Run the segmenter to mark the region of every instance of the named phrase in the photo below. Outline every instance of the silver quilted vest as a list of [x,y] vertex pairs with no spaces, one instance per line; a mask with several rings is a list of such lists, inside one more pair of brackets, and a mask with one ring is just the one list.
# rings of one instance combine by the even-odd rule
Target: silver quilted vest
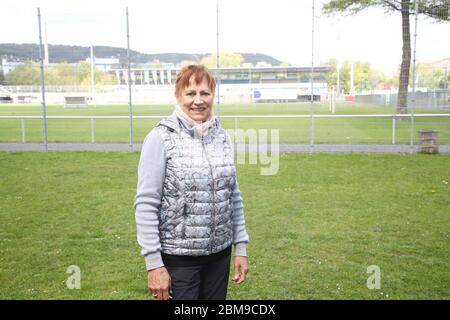
[[219,126],[217,120],[204,137],[194,137],[179,121],[173,114],[172,116],[157,123],[164,143],[167,161],[166,166],[166,176],[163,189],[163,195],[160,212],[160,240],[163,252],[167,254],[197,256],[207,255],[224,250],[232,243],[232,216],[233,210],[231,198],[231,194],[236,181],[236,173],[231,146],[225,130]]

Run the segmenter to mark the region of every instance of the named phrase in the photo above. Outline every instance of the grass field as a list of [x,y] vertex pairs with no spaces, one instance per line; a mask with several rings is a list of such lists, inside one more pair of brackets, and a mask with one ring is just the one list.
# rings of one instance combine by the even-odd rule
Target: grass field
[[[280,158],[280,172],[274,176],[260,176],[258,165],[242,165],[238,167],[238,176],[245,204],[247,227],[251,241],[248,249],[251,272],[247,282],[238,288],[230,284],[228,299],[450,299],[450,263],[449,257],[450,233],[450,169],[448,156],[406,155],[304,155],[282,154]],[[136,240],[133,204],[139,153],[0,153],[0,299],[150,299],[146,287],[146,273]],[[81,268],[81,290],[70,290],[66,287],[67,269],[72,264]],[[369,265],[378,265],[381,271],[381,289],[369,290],[366,285]]]
[[[390,144],[392,140],[392,118],[319,118],[314,121],[315,133],[315,143],[375,143]],[[301,119],[238,119],[238,128],[247,129],[280,129],[280,143],[310,143],[310,119]],[[220,115],[310,115],[310,103],[281,103],[279,104],[262,104],[220,105]],[[91,124],[90,119],[48,119],[48,142],[91,142]],[[94,127],[95,135],[95,142],[129,142],[129,119],[96,119]],[[100,106],[78,109],[66,109],[61,106],[47,106],[47,115],[52,116],[128,116],[128,105],[112,105],[110,106]],[[439,130],[439,144],[450,144],[450,117],[432,118],[415,118],[415,138],[417,143],[418,130]],[[342,104],[337,106],[337,114],[392,114],[396,111],[390,107],[356,104]],[[22,142],[21,119],[0,119],[0,142]],[[42,106],[18,105],[10,106],[0,105],[0,116],[42,115]],[[43,142],[43,127],[41,119],[25,119],[26,142]],[[133,107],[133,114],[137,116],[144,115],[152,115],[165,116],[171,113],[173,106],[167,105],[138,105]],[[143,141],[145,136],[158,120],[150,119],[134,119],[134,129],[133,140],[138,143]],[[409,144],[410,138],[410,120],[396,122],[396,144]],[[314,104],[314,114],[330,114],[327,104]],[[228,129],[233,129],[235,125],[234,120],[223,118],[222,125]],[[415,110],[415,113],[430,113],[430,110]],[[217,114],[219,107],[215,106]]]

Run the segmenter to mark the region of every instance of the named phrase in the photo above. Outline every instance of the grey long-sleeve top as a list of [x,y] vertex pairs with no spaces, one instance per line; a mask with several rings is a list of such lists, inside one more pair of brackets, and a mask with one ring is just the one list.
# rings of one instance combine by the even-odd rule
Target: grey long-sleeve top
[[[160,267],[164,265],[161,255],[161,246],[159,236],[159,221],[158,217],[162,199],[166,165],[166,156],[163,142],[159,134],[158,130],[153,129],[146,137],[143,144],[138,169],[138,176],[137,191],[134,204],[137,229],[137,238],[138,242],[141,247],[141,253],[144,257],[147,270],[151,270]],[[244,208],[237,180],[235,186],[232,192],[232,199],[234,206],[234,210],[232,218],[233,228],[233,243],[235,246],[234,256],[247,256],[246,247],[249,238],[245,228],[245,224],[243,208]],[[191,132],[193,129],[189,124],[181,120],[182,125]]]

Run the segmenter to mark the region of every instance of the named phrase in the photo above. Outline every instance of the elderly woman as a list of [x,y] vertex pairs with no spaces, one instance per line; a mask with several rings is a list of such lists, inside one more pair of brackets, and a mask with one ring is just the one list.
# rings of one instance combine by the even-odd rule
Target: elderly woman
[[234,244],[234,274],[231,280],[237,284],[244,282],[248,271],[246,248],[249,238],[245,228],[243,205],[236,177],[236,171],[229,137],[213,114],[213,103],[216,83],[211,73],[206,67],[198,65],[190,65],[183,68],[176,77],[175,94],[177,105],[172,115],[160,121],[147,136],[143,144],[139,165],[137,191],[134,203],[137,228],[137,239],[148,270],[148,287],[154,297],[160,300],[175,299],[192,300],[201,299],[222,300],[226,299],[232,248]]

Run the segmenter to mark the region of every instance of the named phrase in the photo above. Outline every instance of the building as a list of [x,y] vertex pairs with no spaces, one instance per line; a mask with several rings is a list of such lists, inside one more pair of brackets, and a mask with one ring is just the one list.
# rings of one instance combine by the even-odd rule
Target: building
[[[311,67],[301,67],[282,66],[278,67],[244,67],[216,69],[210,69],[215,75],[216,79],[220,79],[218,88],[222,101],[233,103],[250,102],[281,102],[306,101],[311,99]],[[156,87],[173,86],[179,69],[172,66],[167,68],[132,68],[130,71],[131,84],[136,88],[143,87]],[[328,93],[327,82],[327,75],[331,71],[331,67],[315,67],[314,70],[313,88],[315,100],[322,100],[324,96]],[[108,72],[115,74],[118,85],[127,85],[129,81],[127,69],[112,69]]]
[[[94,61],[95,67],[104,72],[107,72],[114,68],[116,68],[120,63],[118,58],[95,58],[94,56]],[[91,59],[90,58],[86,58],[86,62],[91,63]]]
[[24,64],[23,62],[14,62],[8,61],[4,58],[2,58],[1,62],[2,62],[1,66],[1,70],[2,70],[4,75],[5,75],[12,71],[18,66]]
[[[232,68],[210,69],[220,81],[221,84],[247,84],[270,83],[310,83],[311,67],[296,67],[286,66],[284,67],[266,67]],[[132,85],[156,85],[173,84],[179,69],[172,66],[168,68],[132,68],[130,74]],[[328,73],[331,72],[331,67],[314,67],[314,83],[326,83]],[[115,74],[118,85],[124,85],[128,84],[128,71],[124,68],[118,69],[110,69],[108,72]]]

